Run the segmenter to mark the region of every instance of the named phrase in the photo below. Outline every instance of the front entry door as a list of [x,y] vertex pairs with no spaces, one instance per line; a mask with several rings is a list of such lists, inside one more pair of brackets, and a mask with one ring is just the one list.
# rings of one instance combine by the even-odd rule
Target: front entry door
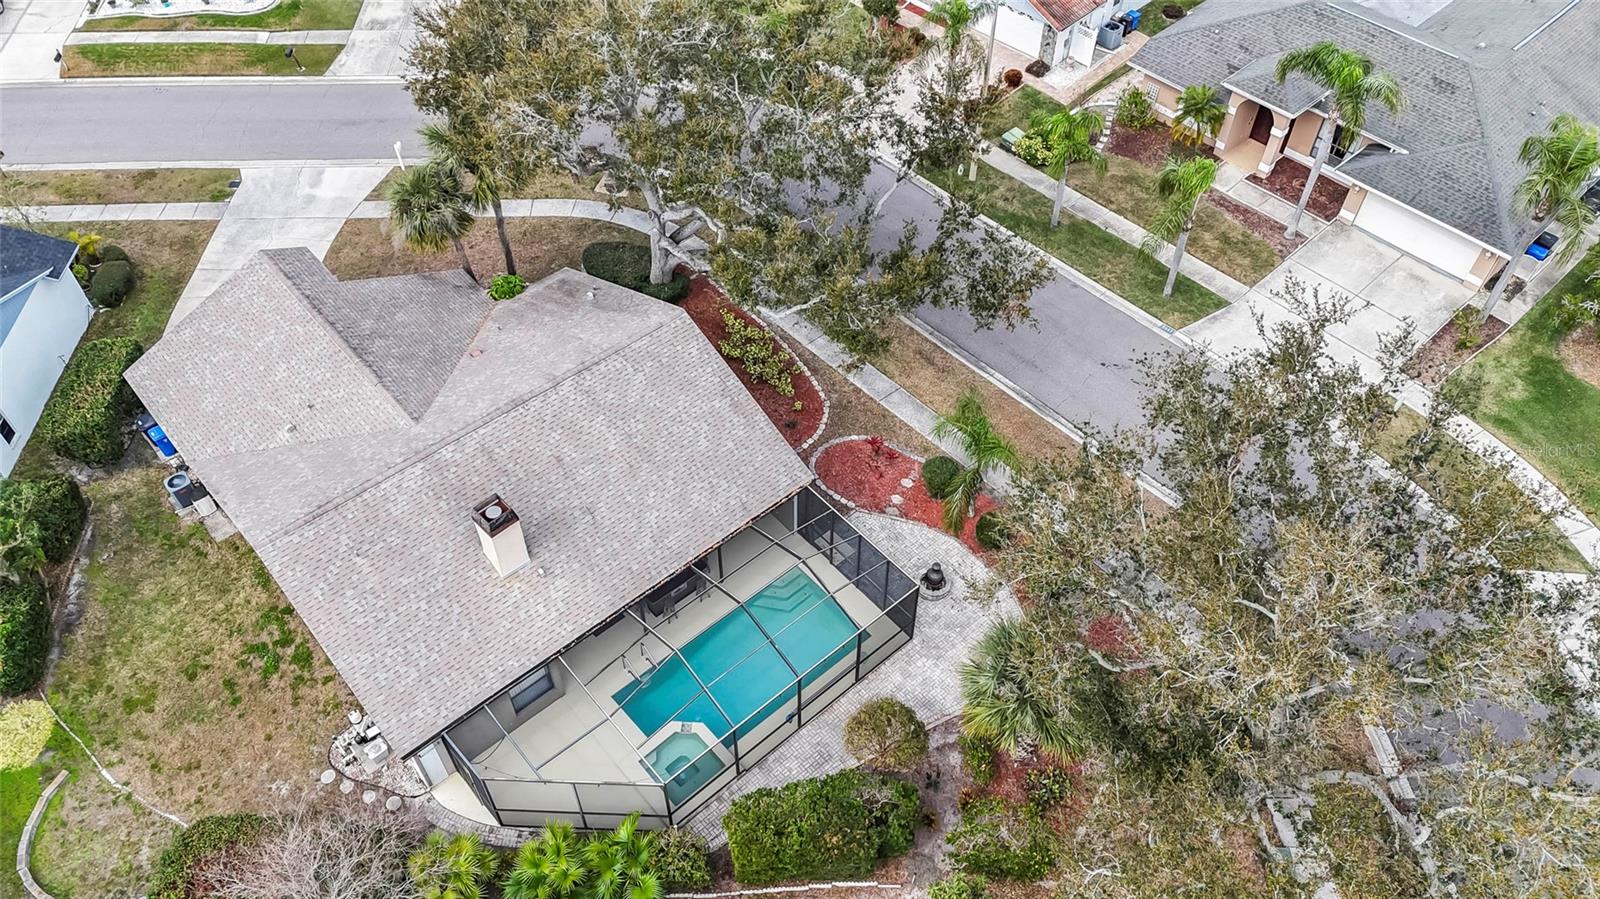
[[1250,131],[1250,139],[1265,146],[1270,140],[1274,118],[1270,109],[1262,106],[1258,106]]

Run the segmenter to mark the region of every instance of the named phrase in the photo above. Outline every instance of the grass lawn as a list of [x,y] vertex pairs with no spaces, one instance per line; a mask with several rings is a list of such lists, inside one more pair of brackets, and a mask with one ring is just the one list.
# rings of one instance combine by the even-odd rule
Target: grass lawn
[[233,194],[228,182],[240,178],[239,169],[213,168],[184,168],[180,169],[158,169],[12,172],[6,174],[6,202],[21,205],[48,205],[163,202],[219,202],[228,200]]
[[[1435,458],[1441,472],[1441,482],[1437,483],[1425,478],[1417,484],[1447,510],[1464,508],[1473,501],[1473,495],[1491,478],[1501,480],[1499,486],[1508,491],[1518,490],[1515,486],[1504,482],[1491,466],[1475,453],[1446,435],[1445,447]],[[1552,523],[1546,522],[1538,528],[1537,544],[1515,558],[1501,559],[1512,568],[1584,573],[1590,570],[1583,558]],[[1403,408],[1375,447],[1377,453],[1392,464],[1401,466],[1407,441],[1425,425],[1424,417],[1407,408]]]
[[[1030,187],[984,163],[979,170],[977,201],[979,210],[1009,230],[1031,242],[1172,327],[1181,328],[1227,305],[1219,296],[1181,274],[1170,297],[1161,296],[1168,269],[1164,263],[1143,255],[1118,237],[1085,220],[1066,213],[1058,229],[1049,228],[1050,200]],[[934,178],[935,183],[945,186],[950,179]],[[957,186],[959,190],[967,190],[964,178]]]
[[344,45],[297,45],[295,53],[305,72],[300,71],[295,62],[284,57],[285,46],[273,44],[184,43],[180,44],[91,44],[66,46],[61,75],[65,78],[129,76],[234,75],[322,75],[342,50]]
[[[506,221],[521,275],[531,283],[563,267],[581,269],[582,248],[599,239],[645,243],[643,234],[619,225],[587,219],[522,218]],[[339,278],[345,280],[454,269],[459,266],[454,251],[422,255],[394,243],[387,220],[357,220],[346,221],[326,255],[326,265]],[[492,219],[480,218],[466,240],[467,250],[479,277],[484,280],[504,271],[504,260]]]
[[190,16],[168,17],[125,16],[89,20],[80,31],[177,31],[200,30],[344,30],[353,27],[360,10],[363,0],[287,0],[263,12],[246,15],[199,14]]
[[[1278,266],[1281,260],[1270,244],[1207,202],[1201,206],[1188,246],[1188,252],[1246,285],[1255,285]],[[1152,220],[1163,205],[1157,189],[1158,170],[1146,164],[1107,152],[1108,171],[1101,179],[1087,165],[1069,166],[1069,186],[1141,226]],[[997,111],[994,135],[1013,127],[1027,128],[1036,115],[1053,113],[1064,108],[1061,103],[1026,85],[1007,97]]]
[[20,836],[34,805],[53,774],[44,764],[36,763],[20,768],[0,769],[0,854],[7,862],[0,871],[0,899],[21,899],[25,894],[14,864]]
[[1177,20],[1167,20],[1162,14],[1162,8],[1168,5],[1177,5],[1189,12],[1205,0],[1153,0],[1142,7],[1144,13],[1139,30],[1146,35],[1153,36],[1164,30]]
[[[210,813],[262,809],[312,788],[326,761],[326,742],[343,726],[342,711],[353,700],[246,543],[239,536],[217,544],[200,525],[183,525],[164,503],[164,465],[137,464],[87,486],[96,550],[87,571],[85,617],[66,641],[49,691],[51,701],[107,767],[156,805],[187,819]],[[41,834],[34,870],[59,896],[135,895],[172,826],[106,788],[86,765],[63,791],[61,805]]]
[[1561,296],[1582,290],[1586,278],[1600,267],[1600,247],[1595,248],[1512,329],[1468,365],[1465,371],[1484,380],[1484,398],[1475,418],[1551,479],[1591,518],[1600,520],[1600,387],[1579,377],[1561,360],[1560,346],[1567,333],[1556,316]]
[[984,133],[991,141],[1012,128],[1029,129],[1038,116],[1051,114],[1066,108],[1060,102],[1031,86],[1023,85],[1008,95],[996,106]]

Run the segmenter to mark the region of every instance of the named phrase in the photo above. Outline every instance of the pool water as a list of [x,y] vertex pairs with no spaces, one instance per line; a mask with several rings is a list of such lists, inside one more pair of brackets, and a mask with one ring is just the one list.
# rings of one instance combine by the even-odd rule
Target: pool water
[[723,760],[714,753],[705,752],[709,747],[702,737],[692,732],[670,734],[647,755],[646,760],[666,786],[669,801],[675,806],[687,799],[725,767]]
[[[810,684],[853,651],[853,636],[859,628],[827,592],[798,566],[785,572],[744,603],[750,614],[736,608],[684,645],[679,652],[613,694],[613,698],[645,735],[653,735],[670,721],[700,721],[722,739],[741,721],[740,733],[747,733],[784,705],[792,706],[796,692],[794,675],[784,661],[785,656]],[[777,650],[768,641],[762,630],[775,635]],[[709,686],[710,698],[700,688],[695,676]]]

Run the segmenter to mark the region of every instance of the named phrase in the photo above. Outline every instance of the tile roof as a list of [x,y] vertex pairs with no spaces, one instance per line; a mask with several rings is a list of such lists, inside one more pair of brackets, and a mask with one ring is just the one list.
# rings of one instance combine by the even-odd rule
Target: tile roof
[[[1511,203],[1512,190],[1525,172],[1515,156],[1522,139],[1545,128],[1554,115],[1568,111],[1590,122],[1600,120],[1600,81],[1573,71],[1573,59],[1593,58],[1593,36],[1600,33],[1600,3],[1560,6],[1541,0],[1540,13],[1565,12],[1553,21],[1508,17],[1498,0],[1459,0],[1414,28],[1344,0],[1231,0],[1204,4],[1150,40],[1131,61],[1138,68],[1176,85],[1233,83],[1245,93],[1287,111],[1326,106],[1326,99],[1312,100],[1313,84],[1276,84],[1269,71],[1280,54],[1327,39],[1358,50],[1399,81],[1407,103],[1397,116],[1380,107],[1369,112],[1366,130],[1401,153],[1363,152],[1346,161],[1338,171],[1504,252],[1519,250],[1528,224]],[[1483,39],[1490,22],[1499,22],[1496,39]]]
[[74,242],[0,224],[0,298],[8,295],[22,285],[44,273],[53,278],[59,278],[69,269],[78,247]]
[[1029,4],[1057,31],[1064,30],[1105,4],[1109,0],[1028,0]]
[[[220,288],[129,370],[128,379],[244,533],[346,680],[398,751],[415,749],[456,718],[810,481],[811,475],[686,314],[673,306],[566,269],[479,313],[469,296],[483,293],[452,277],[417,276],[340,284],[320,275],[329,297],[313,301],[276,290],[274,272],[302,271],[288,280],[316,288],[318,265],[307,251],[268,251]],[[469,517],[473,503],[497,492],[520,514],[532,565],[500,579],[485,558]],[[329,406],[370,412],[370,420],[334,428],[321,414]],[[434,382],[467,319],[479,320],[442,381]],[[374,371],[399,359],[422,360],[414,379]],[[386,344],[359,321],[370,313],[396,332]],[[431,403],[414,419],[404,406],[431,392]],[[342,287],[351,290],[350,309],[329,306]],[[386,313],[383,291],[396,294],[399,316]],[[346,347],[346,360],[327,347],[328,335]],[[376,363],[360,365],[361,346]],[[411,333],[432,326],[444,336]],[[284,440],[285,422],[299,426]]]

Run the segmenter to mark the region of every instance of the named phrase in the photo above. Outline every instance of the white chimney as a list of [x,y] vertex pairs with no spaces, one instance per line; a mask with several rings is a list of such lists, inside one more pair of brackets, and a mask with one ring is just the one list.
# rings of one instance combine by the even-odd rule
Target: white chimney
[[497,493],[474,506],[473,517],[484,552],[495,569],[498,575],[502,577],[528,564],[530,560],[519,518]]

